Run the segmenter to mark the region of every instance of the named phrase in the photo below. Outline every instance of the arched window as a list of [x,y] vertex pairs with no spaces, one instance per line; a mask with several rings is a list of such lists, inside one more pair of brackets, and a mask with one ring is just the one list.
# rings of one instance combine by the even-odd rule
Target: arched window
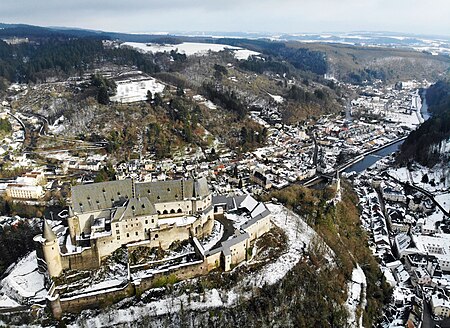
[[174,208],[173,210],[172,208],[170,211],[171,214],[174,214],[175,212]]
[[177,211],[177,213],[182,213],[183,212],[181,208],[180,207]]
[[165,215],[169,213],[167,212],[169,211],[165,210],[163,211],[163,215]]
[[161,213],[158,209],[157,214],[160,215],[161,215]]

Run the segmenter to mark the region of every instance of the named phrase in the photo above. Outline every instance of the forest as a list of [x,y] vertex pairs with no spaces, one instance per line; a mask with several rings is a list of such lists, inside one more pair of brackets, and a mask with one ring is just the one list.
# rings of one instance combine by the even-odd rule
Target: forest
[[107,62],[123,65],[132,65],[147,73],[155,73],[160,70],[150,55],[143,54],[126,48],[108,48],[104,47],[101,40],[88,38],[74,39],[66,39],[52,38],[39,44],[33,43],[27,43],[16,45],[10,45],[3,41],[0,41],[0,76],[12,82],[26,83],[44,81],[53,76],[66,76],[76,73],[81,74],[88,69],[92,68],[99,64]]
[[426,98],[432,117],[426,121],[416,130],[412,131],[401,147],[401,151],[396,160],[402,164],[406,164],[414,160],[425,166],[432,167],[449,155],[440,149],[439,145],[444,141],[450,139],[450,82],[442,80],[428,88],[426,92]]

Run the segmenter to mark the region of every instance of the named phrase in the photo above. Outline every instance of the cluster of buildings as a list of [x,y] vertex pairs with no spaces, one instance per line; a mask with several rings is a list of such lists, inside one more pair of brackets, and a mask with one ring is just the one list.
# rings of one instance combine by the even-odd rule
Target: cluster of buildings
[[[384,323],[386,327],[410,325],[418,328],[423,316],[430,316],[426,309],[426,303],[428,303],[435,318],[450,317],[450,304],[449,300],[450,290],[450,230],[448,224],[448,213],[443,212],[436,203],[444,199],[450,199],[450,193],[444,181],[432,183],[434,192],[430,196],[421,191],[427,188],[425,183],[420,183],[422,177],[404,168],[392,169],[391,157],[378,162],[368,170],[352,177],[355,187],[360,199],[360,206],[362,210],[361,221],[364,228],[369,232],[370,238],[369,244],[375,256],[379,259],[381,268],[386,280],[393,288],[393,299],[385,312]],[[433,195],[443,194],[441,197]]]
[[44,186],[46,185],[47,181],[43,171],[31,171],[19,177],[12,181],[0,184],[0,193],[6,194],[8,198],[14,201],[18,201],[39,200],[44,196],[45,192]]

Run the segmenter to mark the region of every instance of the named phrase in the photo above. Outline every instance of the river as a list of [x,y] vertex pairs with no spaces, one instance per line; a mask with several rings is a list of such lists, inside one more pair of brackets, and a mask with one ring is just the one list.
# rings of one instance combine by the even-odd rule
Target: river
[[[393,153],[399,150],[400,147],[404,140],[400,141],[369,155],[366,156],[360,161],[347,168],[344,172],[349,173],[353,171],[358,173],[366,169],[375,163],[380,159]],[[423,100],[422,105],[420,111],[422,116],[424,120],[430,119],[430,114],[428,110],[428,106],[425,97],[426,93],[426,89],[423,93]]]

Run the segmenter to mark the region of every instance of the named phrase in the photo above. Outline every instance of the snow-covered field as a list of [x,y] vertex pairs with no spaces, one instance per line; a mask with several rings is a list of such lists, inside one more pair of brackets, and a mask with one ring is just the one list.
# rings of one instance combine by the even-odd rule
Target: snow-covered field
[[238,47],[231,46],[222,44],[198,43],[185,42],[180,44],[172,45],[148,44],[144,43],[130,42],[126,42],[121,45],[133,48],[146,52],[156,53],[157,52],[169,52],[175,50],[179,53],[184,54],[188,56],[197,55],[206,55],[209,51],[214,52],[219,52],[228,49],[233,51],[235,58],[240,60],[247,59],[251,56],[255,55],[259,55],[259,53]]
[[217,109],[217,107],[214,103],[209,100],[206,100],[203,96],[199,95],[194,95],[193,98],[196,101],[206,106],[207,108],[212,109]]
[[117,88],[116,95],[110,97],[111,101],[123,103],[127,103],[147,100],[147,91],[151,91],[152,97],[154,97],[155,93],[162,93],[165,87],[162,83],[157,82],[155,78],[149,78],[144,80],[143,80],[120,82],[117,84]]
[[273,95],[269,93],[268,93],[271,98],[277,103],[282,103],[284,102],[284,98],[281,96],[277,95]]
[[[267,204],[268,209],[273,213],[273,223],[285,231],[288,238],[288,246],[287,251],[266,267],[242,280],[232,290],[210,289],[201,294],[182,295],[178,297],[167,297],[149,303],[127,308],[113,308],[108,311],[98,314],[93,318],[87,318],[79,317],[77,322],[69,326],[74,328],[82,325],[92,327],[106,327],[137,322],[145,316],[157,316],[189,310],[206,310],[219,307],[233,307],[243,300],[252,297],[250,292],[245,292],[244,289],[248,291],[251,286],[260,287],[274,284],[284,277],[304,256],[303,250],[317,234],[298,216],[281,205]],[[331,250],[328,249],[329,253],[328,259],[331,264]]]

